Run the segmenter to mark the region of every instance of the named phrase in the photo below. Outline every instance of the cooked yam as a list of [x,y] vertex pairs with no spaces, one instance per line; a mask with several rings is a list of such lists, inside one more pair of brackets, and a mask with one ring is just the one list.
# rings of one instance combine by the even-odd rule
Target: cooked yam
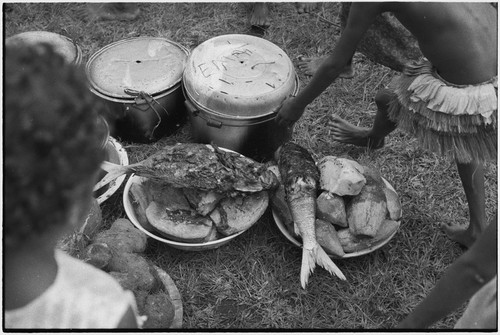
[[365,167],[366,184],[358,195],[352,198],[346,207],[347,219],[350,231],[355,235],[365,235],[370,237],[374,237],[380,226],[386,218],[387,206],[384,190],[386,186],[380,174],[376,169]]
[[387,204],[387,209],[389,214],[389,218],[392,220],[397,221],[401,219],[402,213],[402,208],[399,197],[396,192],[389,188],[390,187],[385,187],[384,190],[385,195]]
[[317,218],[321,219],[333,224],[337,225],[341,227],[348,227],[344,198],[326,191],[323,191],[318,197],[316,201],[316,214]]
[[197,242],[202,242],[211,232],[213,222],[209,219],[211,218],[201,216],[193,210],[170,210],[167,208],[154,201],[152,201],[146,210],[146,216],[153,227],[167,236],[172,237],[186,241]]
[[209,214],[217,205],[222,198],[224,198],[223,194],[212,191],[206,191],[190,188],[183,189],[183,193],[193,209],[197,211],[200,215],[205,216]]
[[255,223],[264,213],[268,205],[269,200],[268,191],[263,191],[246,195],[242,193],[236,196],[224,198],[214,210],[209,214],[221,234],[228,236],[247,229]]
[[399,222],[391,220],[384,220],[379,229],[374,237],[361,236],[357,236],[352,233],[349,229],[342,229],[337,231],[337,235],[339,239],[343,249],[345,253],[350,253],[367,250],[369,248],[376,245],[382,241],[386,239],[396,231],[399,227]]
[[351,200],[346,207],[347,221],[349,226],[349,230],[355,235],[363,235],[371,237],[374,237],[386,217],[387,208],[384,191],[376,185],[369,184],[367,183],[360,193]]
[[315,224],[316,240],[324,249],[328,254],[333,255],[339,257],[343,257],[345,253],[338,237],[335,229],[331,223],[325,221],[320,219],[316,219]]
[[204,238],[203,242],[208,242],[217,240],[219,237],[220,236],[216,228],[215,224],[213,224],[212,227],[211,232]]
[[185,198],[183,190],[180,188],[176,188],[168,184],[161,183],[150,180],[146,180],[143,184],[146,191],[150,196],[151,202],[153,201],[164,206],[168,209],[172,211],[179,210],[191,210],[191,207],[187,199]]
[[320,172],[320,188],[329,192],[340,196],[349,195],[358,195],[367,181],[363,175],[363,167],[356,162],[348,159],[331,156],[325,156],[319,161],[317,165]]

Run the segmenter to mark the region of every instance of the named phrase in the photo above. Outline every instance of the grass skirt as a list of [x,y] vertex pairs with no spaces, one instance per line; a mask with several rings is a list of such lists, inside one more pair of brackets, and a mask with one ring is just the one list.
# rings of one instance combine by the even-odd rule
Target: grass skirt
[[389,106],[389,118],[405,131],[416,137],[423,147],[440,155],[454,159],[461,163],[469,163],[475,161],[497,160],[497,76],[487,82],[474,85],[454,85],[443,80],[434,70],[433,66],[426,59],[406,66],[402,75],[393,79],[389,88],[396,94]]

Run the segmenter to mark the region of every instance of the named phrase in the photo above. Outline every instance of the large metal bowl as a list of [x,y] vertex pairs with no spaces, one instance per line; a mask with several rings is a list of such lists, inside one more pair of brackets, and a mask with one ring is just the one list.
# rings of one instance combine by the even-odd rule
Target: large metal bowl
[[179,242],[168,239],[153,230],[143,226],[138,219],[130,190],[131,186],[135,183],[141,184],[146,179],[133,174],[132,174],[125,184],[123,195],[123,203],[126,214],[130,221],[140,230],[150,237],[166,244],[174,248],[189,251],[199,251],[215,249],[228,243],[232,240],[246,231],[242,231],[226,237],[213,241],[197,243]]
[[5,40],[5,46],[14,45],[35,45],[41,43],[45,43],[50,45],[54,48],[55,52],[59,53],[68,63],[72,63],[76,65],[80,65],[83,57],[82,50],[74,41],[67,37],[56,33],[45,31],[30,31],[17,34],[10,37]]
[[[231,235],[213,241],[196,243],[174,241],[163,236],[152,227],[147,227],[140,223],[136,210],[137,206],[131,194],[131,186],[134,184],[140,184],[147,179],[133,174],[132,174],[125,184],[123,195],[123,203],[126,214],[130,221],[140,230],[150,237],[175,248],[188,251],[199,251],[215,249],[220,247],[228,243],[242,234],[246,231],[251,228],[251,226],[244,230]],[[234,151],[224,148],[218,148],[225,151],[235,152]],[[257,218],[254,223],[258,221]]]
[[[362,256],[373,252],[381,248],[389,242],[395,235],[399,229],[399,228],[390,234],[386,236],[378,242],[371,245],[362,250],[354,252],[347,253],[342,257],[337,257],[339,256],[328,254],[332,258],[350,258]],[[298,247],[302,247],[302,242],[295,236],[289,230],[284,223],[282,218],[278,212],[273,209],[272,212],[273,217],[276,224],[281,233],[285,236],[285,238]],[[387,187],[396,192],[390,183],[386,179],[382,178],[384,181]],[[400,224],[400,221],[397,222]]]

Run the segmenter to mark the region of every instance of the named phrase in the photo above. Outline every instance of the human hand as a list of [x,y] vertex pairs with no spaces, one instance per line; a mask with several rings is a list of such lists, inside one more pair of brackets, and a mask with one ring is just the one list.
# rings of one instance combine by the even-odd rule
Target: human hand
[[299,106],[296,102],[294,97],[290,97],[285,100],[282,104],[278,111],[275,121],[281,126],[291,127],[301,116],[304,112],[305,108]]

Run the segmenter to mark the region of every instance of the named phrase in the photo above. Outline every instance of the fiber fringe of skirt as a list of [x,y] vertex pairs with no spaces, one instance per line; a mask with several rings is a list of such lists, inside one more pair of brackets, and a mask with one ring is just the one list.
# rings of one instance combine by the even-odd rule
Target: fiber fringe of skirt
[[399,127],[418,139],[423,147],[442,156],[450,158],[462,163],[469,163],[473,161],[483,162],[497,159],[497,102],[496,79],[484,84],[467,86],[451,86],[430,72],[431,66],[427,64],[406,69],[405,74],[395,79],[391,85],[395,95],[389,107],[389,118],[397,123]]

